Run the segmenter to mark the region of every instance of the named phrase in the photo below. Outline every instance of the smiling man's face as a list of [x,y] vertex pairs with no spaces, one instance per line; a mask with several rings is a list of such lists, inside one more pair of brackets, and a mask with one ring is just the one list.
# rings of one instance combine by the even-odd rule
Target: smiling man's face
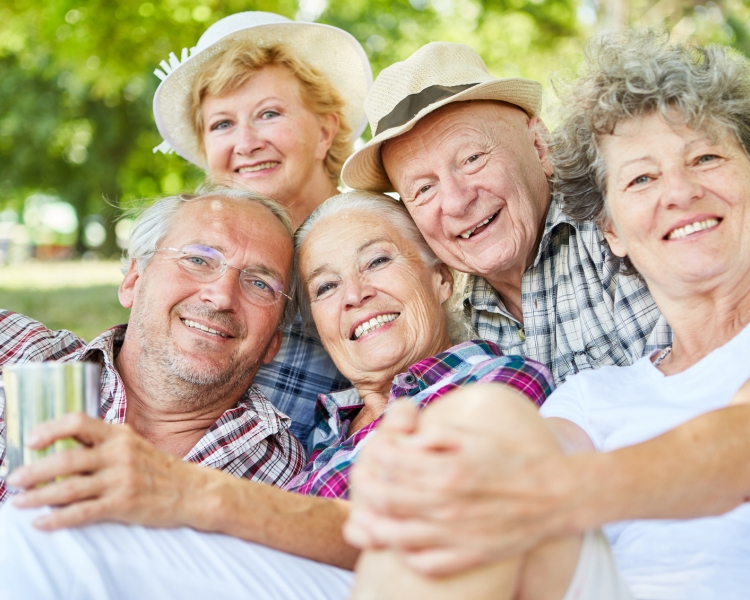
[[508,279],[508,275],[522,273],[533,260],[550,201],[550,192],[547,179],[552,173],[546,146],[540,135],[538,118],[530,118],[518,107],[495,101],[454,102],[423,118],[412,130],[385,143],[382,149],[382,158],[387,173],[425,238],[441,260],[456,269],[485,277],[491,283]]
[[[266,306],[254,304],[241,288],[238,271],[230,268],[213,282],[197,281],[178,265],[179,252],[160,251],[153,256],[141,274],[131,265],[120,291],[120,299],[125,306],[133,306],[128,330],[133,329],[140,341],[141,364],[160,370],[165,378],[196,386],[248,385],[260,364],[270,362],[278,350],[280,338],[278,327],[284,308],[283,301]],[[215,249],[223,254],[228,264],[271,274],[285,289],[290,276],[293,250],[290,236],[275,216],[262,205],[247,201],[210,198],[183,204],[170,225],[167,235],[159,242],[158,247],[182,248],[188,245],[198,245]]]

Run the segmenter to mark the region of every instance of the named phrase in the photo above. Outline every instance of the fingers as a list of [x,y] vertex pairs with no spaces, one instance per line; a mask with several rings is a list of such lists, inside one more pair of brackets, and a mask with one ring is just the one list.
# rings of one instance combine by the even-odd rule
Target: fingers
[[63,506],[100,496],[106,489],[100,478],[88,476],[70,478],[33,489],[14,497],[12,501],[17,508],[31,508],[45,506]]
[[407,434],[413,433],[417,428],[419,417],[419,408],[411,402],[407,401],[400,401],[392,404],[386,412],[379,426],[378,431],[386,433]]
[[25,439],[29,447],[37,449],[45,448],[57,440],[72,438],[85,445],[90,446],[98,444],[105,440],[111,426],[98,419],[90,417],[84,413],[70,413],[57,420],[45,422],[36,427]]
[[7,478],[7,482],[12,488],[27,489],[48,482],[58,477],[93,472],[100,468],[101,464],[100,454],[94,450],[83,448],[78,448],[49,456],[36,463],[16,468]]
[[424,575],[434,577],[441,577],[453,575],[486,564],[487,560],[482,553],[463,548],[459,549],[451,547],[438,547],[425,550],[407,551],[399,554],[406,565],[415,571]]
[[369,549],[386,546],[392,548],[402,550],[419,550],[441,546],[446,546],[454,537],[450,529],[426,520],[417,520],[395,519],[367,511],[361,510],[351,514],[345,525],[344,534],[348,542],[360,547],[360,536],[364,532],[366,539],[365,548]]
[[85,501],[79,502],[61,508],[57,508],[51,512],[36,519],[33,524],[36,528],[46,531],[51,531],[64,528],[81,526],[106,519],[108,515],[107,504],[103,499],[93,499]]

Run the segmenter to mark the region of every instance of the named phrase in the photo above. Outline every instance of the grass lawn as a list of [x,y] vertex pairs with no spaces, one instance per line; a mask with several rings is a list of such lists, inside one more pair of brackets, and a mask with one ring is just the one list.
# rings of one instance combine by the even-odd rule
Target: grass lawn
[[84,262],[73,261],[69,262],[33,262],[17,265],[0,267],[0,308],[23,313],[43,323],[51,329],[68,329],[88,341],[109,327],[127,321],[129,312],[120,305],[117,296],[117,290],[122,277],[119,263],[114,261]]

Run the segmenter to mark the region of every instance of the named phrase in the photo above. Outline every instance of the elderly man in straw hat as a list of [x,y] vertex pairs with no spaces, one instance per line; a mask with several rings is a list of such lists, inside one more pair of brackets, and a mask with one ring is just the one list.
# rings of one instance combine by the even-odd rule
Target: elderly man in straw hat
[[[450,267],[470,273],[463,303],[481,337],[497,342],[504,352],[529,356],[549,366],[558,384],[577,371],[609,365],[628,365],[658,348],[671,345],[671,333],[642,280],[616,269],[601,229],[592,221],[574,221],[551,195],[552,167],[539,114],[541,95],[540,84],[529,80],[492,78],[476,52],[461,44],[433,43],[380,73],[365,102],[374,138],[345,163],[342,179],[351,187],[398,192],[431,247]],[[525,552],[543,540],[627,517],[634,506],[651,517],[705,513],[711,504],[693,490],[727,464],[737,464],[736,451],[723,442],[729,435],[745,435],[724,411],[681,426],[668,435],[608,456],[606,476],[591,453],[562,463],[525,455],[515,461],[476,461],[467,454],[419,448],[405,437],[421,425],[417,417],[395,409],[363,453],[353,475],[354,507],[345,531],[349,542],[364,548],[396,547],[411,566],[427,574],[447,574]],[[695,440],[701,438],[704,450],[696,455]]]

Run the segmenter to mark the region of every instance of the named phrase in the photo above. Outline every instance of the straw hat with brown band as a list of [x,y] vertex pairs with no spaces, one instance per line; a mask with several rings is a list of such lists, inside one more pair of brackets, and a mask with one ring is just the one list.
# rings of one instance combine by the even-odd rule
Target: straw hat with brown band
[[380,150],[383,143],[412,129],[422,117],[451,102],[474,100],[499,100],[519,106],[531,116],[537,115],[541,109],[542,89],[538,82],[520,78],[495,78],[490,75],[484,62],[474,50],[464,44],[440,42],[433,42],[424,46],[405,61],[396,63],[383,70],[376,79],[365,100],[365,110],[374,138],[346,160],[342,173],[342,180],[351,188],[385,192],[395,191],[383,167]]
[[258,11],[235,13],[218,21],[207,29],[192,50],[184,49],[179,60],[173,52],[167,61],[162,61],[155,74],[163,80],[154,95],[153,110],[157,127],[165,142],[153,149],[165,152],[173,150],[187,160],[205,169],[207,165],[200,149],[200,141],[193,128],[189,104],[194,79],[201,66],[214,56],[226,50],[238,41],[250,41],[263,47],[280,43],[288,45],[304,62],[326,77],[345,103],[343,112],[356,140],[367,125],[362,104],[372,80],[370,64],[362,47],[354,37],[342,29],[317,23],[295,22],[277,14]]

